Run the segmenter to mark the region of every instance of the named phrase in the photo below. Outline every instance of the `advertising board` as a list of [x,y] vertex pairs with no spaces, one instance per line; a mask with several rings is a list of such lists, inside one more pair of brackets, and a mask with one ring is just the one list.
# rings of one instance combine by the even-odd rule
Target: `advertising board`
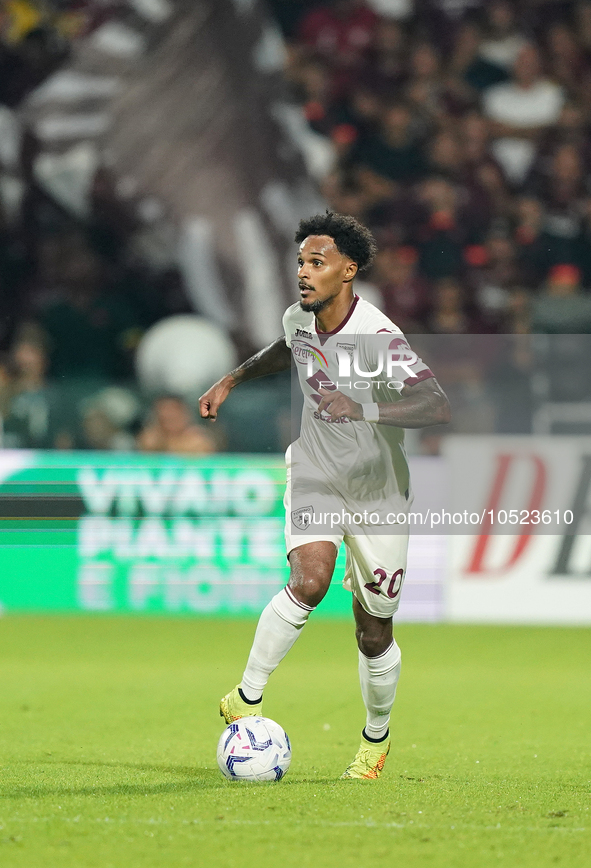
[[446,618],[458,621],[509,623],[591,624],[591,437],[505,437],[452,437],[446,442],[445,457],[451,494],[449,513],[485,517],[471,528],[464,525],[448,534],[448,572],[446,584]]
[[[287,582],[288,572],[283,535],[285,470],[283,456],[221,455],[200,459],[91,452],[68,453],[7,450],[0,452],[0,603],[5,611],[118,612],[223,615],[258,614],[274,593]],[[399,618],[403,620],[440,620],[442,616],[444,563],[442,538],[433,536],[412,544],[407,584]],[[318,614],[339,615],[351,613],[351,595],[340,587],[345,564],[342,550],[331,588]]]

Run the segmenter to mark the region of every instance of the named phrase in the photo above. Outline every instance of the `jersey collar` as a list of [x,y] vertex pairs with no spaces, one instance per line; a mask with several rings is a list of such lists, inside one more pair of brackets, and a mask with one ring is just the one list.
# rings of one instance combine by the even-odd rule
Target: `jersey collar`
[[355,293],[353,301],[346,316],[336,328],[328,332],[325,332],[318,330],[317,325],[316,318],[314,318],[315,329],[317,334],[321,341],[341,331],[350,319],[354,311],[359,300],[359,296]]

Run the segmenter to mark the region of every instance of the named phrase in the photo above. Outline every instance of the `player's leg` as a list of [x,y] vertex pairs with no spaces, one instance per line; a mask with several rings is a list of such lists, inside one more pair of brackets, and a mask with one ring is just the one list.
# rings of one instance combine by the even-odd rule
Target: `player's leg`
[[393,637],[392,628],[392,617],[380,618],[370,614],[364,609],[358,599],[354,597],[353,608],[356,625],[356,634],[359,651],[359,671],[361,690],[366,710],[366,724],[362,734],[369,742],[378,743],[388,740],[389,732],[389,721],[400,673],[401,653]]
[[272,599],[261,615],[241,685],[242,692],[249,701],[259,700],[270,675],[293,645],[298,637],[310,614],[321,601],[329,588],[336,560],[337,551],[333,542],[315,541],[293,548],[289,555],[290,567],[290,578],[287,586]]
[[329,588],[336,560],[337,550],[335,543],[326,541],[313,541],[296,547],[289,552],[290,578],[287,586],[273,597],[262,613],[258,623],[253,643],[241,683],[221,701],[220,712],[228,723],[246,715],[261,713],[262,694],[270,676],[296,641],[310,614],[321,601]]
[[[400,674],[401,654],[392,634],[392,617],[397,609],[406,565],[407,539],[406,535],[368,536],[347,539],[347,584],[354,593],[353,608],[359,652],[359,673],[361,690],[366,710],[366,723],[362,732],[361,745],[356,757],[342,776],[348,778],[379,778],[390,747],[389,721]],[[388,570],[378,564],[389,564]]]
[[390,747],[389,721],[400,673],[401,654],[392,634],[392,618],[379,618],[367,612],[355,596],[353,605],[359,654],[359,673],[361,690],[366,710],[366,724],[362,732],[360,748],[355,758],[341,777],[348,779],[352,778],[375,779],[379,777],[384,766]]

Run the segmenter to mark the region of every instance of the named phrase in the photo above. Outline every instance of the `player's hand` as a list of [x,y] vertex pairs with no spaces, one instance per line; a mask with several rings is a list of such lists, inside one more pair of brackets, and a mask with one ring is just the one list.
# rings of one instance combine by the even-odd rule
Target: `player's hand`
[[226,399],[235,384],[231,376],[226,376],[214,384],[207,392],[203,394],[199,400],[199,409],[201,417],[215,421],[217,417],[217,413],[220,406]]
[[334,421],[340,418],[347,418],[353,421],[361,421],[363,418],[363,410],[361,404],[354,401],[349,397],[337,390],[328,390],[322,387],[318,390],[322,396],[322,400],[318,406],[318,412],[325,410],[330,413],[331,420]]

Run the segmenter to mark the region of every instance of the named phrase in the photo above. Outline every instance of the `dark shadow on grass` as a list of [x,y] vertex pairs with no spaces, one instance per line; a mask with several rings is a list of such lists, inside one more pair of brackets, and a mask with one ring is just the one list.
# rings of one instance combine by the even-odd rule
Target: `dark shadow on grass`
[[[40,765],[47,764],[81,766],[96,766],[108,768],[114,768],[129,769],[154,773],[162,773],[176,775],[182,775],[193,778],[200,773],[219,775],[218,770],[214,767],[205,769],[192,766],[171,766],[109,761],[75,760],[46,760],[40,761],[26,760],[30,764]],[[335,778],[322,776],[310,778],[300,778],[294,779],[291,775],[283,779],[283,783],[292,786],[313,784],[326,785],[335,783]]]
[[158,765],[142,763],[133,763],[120,761],[61,759],[50,759],[45,757],[41,759],[18,760],[18,763],[40,766],[45,765],[65,765],[89,767],[119,768],[156,773],[175,774],[193,777],[197,774],[203,772],[208,773],[216,770],[215,766],[204,768],[193,766],[169,765]]
[[337,779],[330,777],[299,778],[294,778],[286,777],[282,783],[287,786],[288,785],[292,787],[303,785],[310,785],[329,786],[336,783]]
[[[62,760],[45,758],[41,760],[23,760],[21,764],[36,765],[96,767],[177,776],[180,780],[157,783],[138,783],[126,782],[106,785],[66,786],[26,786],[9,789],[0,789],[0,800],[21,799],[39,799],[60,796],[96,797],[117,795],[127,796],[164,795],[168,794],[198,792],[218,790],[230,786],[260,786],[260,784],[245,782],[232,782],[224,779],[217,768],[161,765],[97,760]],[[287,777],[281,782],[281,786],[295,787],[312,785],[320,787],[334,786],[337,780],[326,777],[302,778]]]
[[[219,789],[227,785],[217,769],[213,768],[160,767],[113,763],[108,765],[114,768],[133,768],[139,771],[147,771],[180,775],[180,780],[154,784],[138,782],[138,783],[125,782],[106,785],[64,786],[35,786],[15,787],[11,789],[0,789],[0,800],[21,799],[38,799],[59,796],[98,797],[115,795],[124,796],[167,795],[165,794],[200,792]],[[98,765],[92,762],[87,765]]]

